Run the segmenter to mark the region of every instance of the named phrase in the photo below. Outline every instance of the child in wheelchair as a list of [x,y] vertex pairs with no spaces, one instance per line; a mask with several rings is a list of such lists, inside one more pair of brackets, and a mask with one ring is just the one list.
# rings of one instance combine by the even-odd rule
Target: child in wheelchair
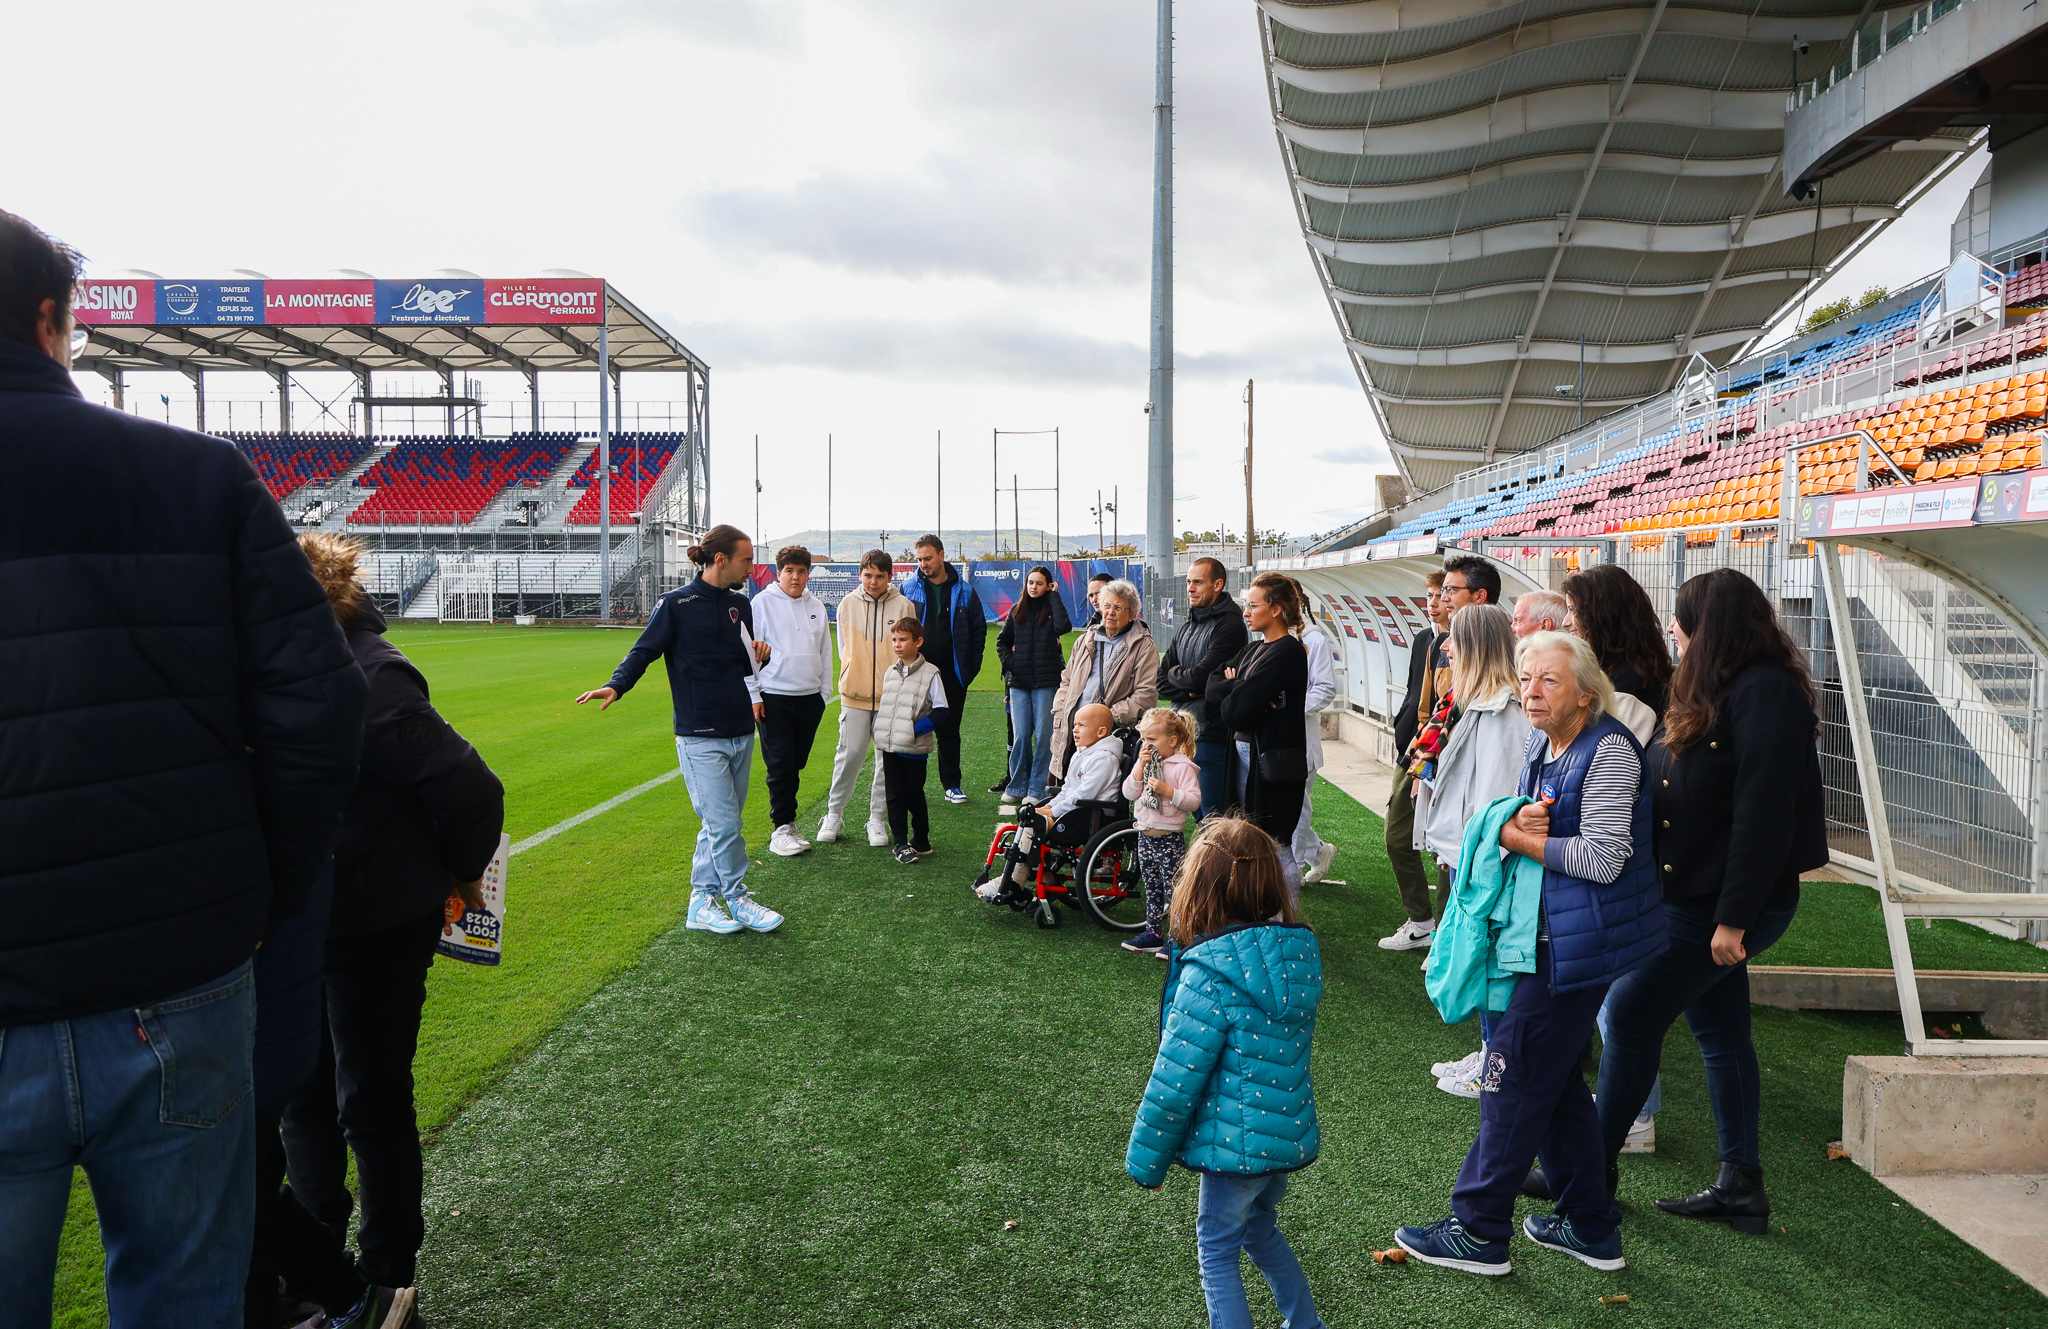
[[1149,711],[1139,725],[1142,747],[1120,791],[1132,802],[1133,816],[1139,831],[1136,851],[1144,888],[1146,927],[1138,936],[1120,943],[1125,950],[1166,959],[1166,933],[1173,886],[1185,854],[1183,831],[1188,815],[1200,807],[1199,771],[1191,755],[1197,737],[1194,722],[1188,713],[1170,708]]
[[1030,893],[1029,882],[1041,840],[1061,819],[1088,802],[1116,799],[1122,771],[1123,742],[1113,735],[1113,719],[1109,707],[1091,703],[1077,709],[1073,724],[1074,751],[1068,758],[1064,784],[1052,799],[1041,805],[1029,799],[1020,805],[1019,824],[1005,873],[974,888],[978,896],[988,904],[1002,901],[1006,889]]

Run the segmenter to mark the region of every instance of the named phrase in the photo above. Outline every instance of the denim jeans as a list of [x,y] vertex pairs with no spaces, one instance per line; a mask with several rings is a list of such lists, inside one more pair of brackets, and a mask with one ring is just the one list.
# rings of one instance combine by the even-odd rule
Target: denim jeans
[[1013,738],[1010,754],[1008,796],[1013,799],[1028,797],[1043,801],[1047,796],[1052,734],[1052,705],[1057,689],[1052,687],[1029,689],[1012,687],[1008,695]]
[[[1752,1036],[1747,960],[1734,966],[1717,965],[1709,949],[1715,926],[1711,902],[1665,904],[1669,945],[1664,952],[1617,981],[1610,990],[1598,1093],[1601,1127],[1608,1154],[1617,1153],[1657,1079],[1666,1032],[1681,1013],[1700,1047],[1718,1135],[1720,1161],[1748,1167],[1760,1166],[1760,1073]],[[1745,934],[1744,945],[1751,959],[1761,954],[1785,933],[1797,906],[1761,913]]]
[[1323,1329],[1301,1266],[1276,1224],[1277,1209],[1286,1191],[1288,1172],[1254,1176],[1201,1173],[1196,1229],[1202,1283],[1212,1329],[1251,1329],[1252,1321],[1240,1271],[1240,1251],[1248,1253],[1269,1284],[1285,1329]]
[[1230,805],[1233,799],[1230,777],[1232,743],[1229,739],[1197,740],[1193,756],[1198,768],[1198,785],[1201,797],[1199,817],[1205,819],[1220,812]]
[[106,1289],[111,1329],[169,1326],[220,1329],[240,1325],[253,1230],[255,1142],[251,1097],[256,985],[248,962],[215,980],[152,1003],[75,1019],[0,1029],[0,1328],[21,1329],[50,1324],[55,1263],[75,1165],[84,1167],[91,1185],[106,1253]]
[[679,762],[692,804],[701,821],[692,859],[691,880],[693,894],[704,891],[731,902],[746,896],[745,877],[749,861],[742,829],[742,813],[749,786],[754,735],[729,738],[677,737],[676,742]]
[[[1662,1111],[1661,1073],[1652,1083],[1644,1104],[1637,1114],[1638,1118],[1655,1116]],[[1603,1004],[1596,1022],[1601,1036],[1603,1047],[1608,1037],[1608,1030],[1610,1021],[1609,1012],[1612,999],[1612,989],[1610,989],[1609,1004]]]

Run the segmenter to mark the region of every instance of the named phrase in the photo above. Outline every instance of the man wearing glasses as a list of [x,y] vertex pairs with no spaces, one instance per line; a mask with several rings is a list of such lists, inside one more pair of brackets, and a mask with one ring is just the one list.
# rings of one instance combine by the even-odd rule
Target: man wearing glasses
[[72,1169],[82,1165],[92,1186],[108,1254],[106,1295],[113,1324],[241,1324],[257,1197],[252,1050],[257,1006],[252,957],[272,920],[304,912],[333,843],[359,753],[367,687],[307,559],[249,461],[227,442],[85,403],[68,370],[84,340],[71,312],[80,257],[15,215],[0,212],[0,519],[0,672],[8,702],[0,716],[0,1246],[0,1321],[46,1325]]

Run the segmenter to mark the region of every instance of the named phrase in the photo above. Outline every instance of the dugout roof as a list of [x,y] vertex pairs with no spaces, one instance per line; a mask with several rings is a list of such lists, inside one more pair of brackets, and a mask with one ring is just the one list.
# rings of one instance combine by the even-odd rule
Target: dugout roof
[[272,279],[253,272],[216,280],[175,280],[144,273],[82,281],[76,316],[91,338],[73,368],[88,372],[149,371],[369,372],[424,371],[594,372],[598,369],[600,325],[608,332],[609,372],[708,372],[705,363],[662,326],[603,280],[574,274],[499,280],[446,271],[430,278],[383,279],[360,273],[312,280]]

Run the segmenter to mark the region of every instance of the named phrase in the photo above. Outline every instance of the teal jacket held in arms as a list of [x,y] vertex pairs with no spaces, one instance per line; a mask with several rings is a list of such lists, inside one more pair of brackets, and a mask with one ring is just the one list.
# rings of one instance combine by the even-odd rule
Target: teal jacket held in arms
[[1300,1169],[1316,1160],[1319,1135],[1310,1075],[1311,1040],[1322,987],[1319,945],[1306,925],[1258,923],[1232,928],[1202,940],[1173,958],[1163,998],[1161,1043],[1129,1140],[1125,1171],[1143,1186],[1158,1187],[1175,1161],[1195,1171],[1252,1175]]
[[1520,975],[1534,972],[1544,873],[1543,864],[1500,847],[1500,831],[1529,798],[1515,795],[1494,799],[1466,824],[1459,860],[1468,869],[1456,878],[1451,899],[1427,961],[1424,988],[1447,1024],[1459,1024],[1484,1010],[1498,1014],[1506,1009]]

